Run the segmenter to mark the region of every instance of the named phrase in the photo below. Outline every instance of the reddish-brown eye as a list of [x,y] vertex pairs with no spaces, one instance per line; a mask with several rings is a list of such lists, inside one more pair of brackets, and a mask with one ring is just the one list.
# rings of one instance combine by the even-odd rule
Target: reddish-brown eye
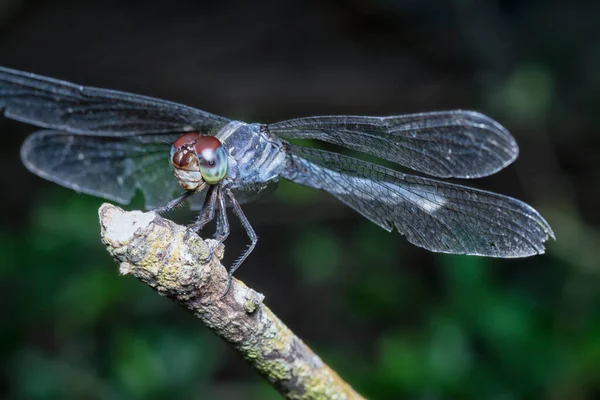
[[173,144],[173,147],[178,148],[182,147],[182,146],[191,144],[200,137],[198,133],[196,132],[190,132],[183,134],[177,138]]
[[197,154],[200,155],[206,150],[215,151],[220,145],[221,147],[221,142],[217,138],[213,136],[198,136],[194,144]]
[[193,168],[194,164],[198,157],[191,151],[185,149],[181,149],[174,152],[172,158],[172,163],[177,167],[182,169],[186,169]]
[[[225,148],[217,138],[213,136],[204,136],[194,132],[190,132],[181,135],[176,139],[171,148],[171,163],[177,174],[182,175],[176,170],[194,173],[199,172],[203,180],[207,183],[212,184],[216,184],[226,177],[228,167],[227,152]],[[192,186],[188,184],[190,180],[186,175],[185,179],[178,177],[183,183],[182,186],[188,190]],[[197,181],[199,177],[194,179],[193,183]]]
[[171,148],[171,165],[177,169],[187,171],[195,171],[199,172],[199,161],[194,146],[199,136],[198,132],[189,132],[181,135],[175,140]]
[[224,179],[227,173],[228,162],[227,161],[227,152],[218,139],[212,136],[200,136],[196,141],[194,146],[199,158],[200,166],[200,171],[205,182],[211,184],[215,184]]

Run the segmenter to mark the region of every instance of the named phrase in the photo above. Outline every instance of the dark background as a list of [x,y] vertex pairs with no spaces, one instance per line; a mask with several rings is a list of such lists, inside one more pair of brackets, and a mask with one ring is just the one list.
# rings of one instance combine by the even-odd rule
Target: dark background
[[[589,1],[390,1],[227,1],[210,3],[187,1],[54,1],[0,0],[0,64],[84,84],[134,92],[180,102],[231,118],[264,122],[309,115],[340,114],[385,115],[456,108],[477,109],[502,122],[516,137],[522,151],[516,163],[495,176],[467,183],[522,199],[537,208],[551,223],[558,241],[549,243],[547,254],[526,259],[504,260],[433,254],[413,246],[397,233],[389,234],[325,194],[284,183],[272,197],[244,207],[260,238],[258,248],[235,275],[266,295],[266,303],[356,389],[370,398],[585,399],[600,396],[599,212],[600,38],[600,3]],[[33,127],[0,119],[0,279],[2,322],[0,331],[1,397],[11,399],[120,399],[124,398],[271,399],[279,396],[236,355],[190,315],[130,277],[122,278],[100,242],[97,210],[102,200],[60,188],[29,173],[19,162],[19,146]],[[226,260],[231,260],[248,239],[235,222]]]

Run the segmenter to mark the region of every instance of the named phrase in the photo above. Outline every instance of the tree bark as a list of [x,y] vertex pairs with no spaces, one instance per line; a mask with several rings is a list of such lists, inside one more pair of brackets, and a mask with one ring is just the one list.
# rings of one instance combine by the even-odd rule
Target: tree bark
[[128,212],[109,204],[103,204],[99,211],[102,240],[111,255],[120,263],[120,274],[134,276],[151,287],[160,294],[178,303],[193,313],[205,325],[237,351],[254,369],[288,399],[363,399],[329,367],[263,304],[264,296],[234,278],[230,292],[224,296],[227,285],[227,271],[220,262],[225,248],[213,240],[203,240],[195,233],[152,212],[144,213],[137,211]]

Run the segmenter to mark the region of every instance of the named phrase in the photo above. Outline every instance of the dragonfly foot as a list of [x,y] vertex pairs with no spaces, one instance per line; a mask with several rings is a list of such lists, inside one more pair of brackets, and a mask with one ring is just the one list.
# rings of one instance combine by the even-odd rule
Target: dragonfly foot
[[229,272],[228,275],[228,280],[227,287],[224,293],[221,297],[222,298],[226,297],[228,294],[231,288],[232,284],[232,278],[233,280],[232,272]]
[[214,245],[208,244],[208,254],[206,258],[200,261],[204,264],[209,263],[213,258],[214,254],[214,250],[217,245],[218,247],[218,244]]
[[196,233],[191,227],[189,224],[188,226],[186,226],[184,237],[183,236],[184,241],[190,240],[189,239],[192,235]]

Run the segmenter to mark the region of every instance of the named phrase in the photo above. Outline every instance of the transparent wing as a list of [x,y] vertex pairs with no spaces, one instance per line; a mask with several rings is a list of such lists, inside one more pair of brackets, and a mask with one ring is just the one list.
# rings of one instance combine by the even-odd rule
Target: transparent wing
[[291,145],[287,168],[282,176],[297,183],[326,191],[386,230],[391,231],[394,227],[412,243],[431,251],[447,253],[477,255],[507,258],[528,256],[543,253],[545,240],[554,235],[549,225],[539,213],[528,205],[516,199],[485,191],[404,174],[360,160],[320,150]]
[[457,110],[384,117],[347,116],[327,116],[300,118],[268,125],[268,130],[272,133],[285,138],[316,139],[342,146],[379,157],[429,175],[440,177],[472,178],[490,175],[510,164],[518,156],[518,146],[510,133],[497,122],[478,112]]
[[58,80],[33,74],[0,67],[0,108],[7,117],[41,127],[77,134],[112,136],[192,131],[211,133],[228,123],[227,119],[190,107],[171,102],[148,97],[110,90],[81,86]]
[[169,153],[171,144],[177,135],[151,135],[124,137],[106,137],[79,135],[54,131],[40,131],[28,136],[21,149],[21,158],[26,167],[37,175],[76,191],[97,196],[125,204],[129,203],[138,189],[144,194],[146,207],[150,209],[165,205],[170,200],[183,192],[172,174],[169,162]]

